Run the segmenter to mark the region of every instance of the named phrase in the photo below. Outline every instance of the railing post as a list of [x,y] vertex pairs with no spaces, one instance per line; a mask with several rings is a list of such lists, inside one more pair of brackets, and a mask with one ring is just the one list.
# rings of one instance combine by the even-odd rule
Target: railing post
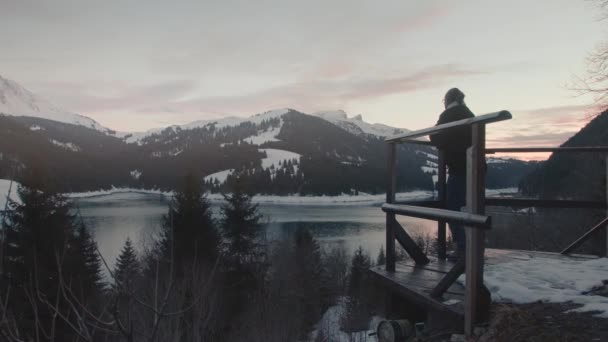
[[[388,146],[387,156],[388,166],[387,164],[388,179],[386,193],[386,203],[392,204],[395,202],[396,182],[396,176],[397,172],[396,163],[396,143],[389,143]],[[395,214],[387,212],[386,215],[386,270],[395,272]]]
[[[482,319],[480,309],[484,302],[483,281],[484,255],[484,230],[465,227],[466,241],[465,272],[466,275],[465,304],[465,334],[472,337],[474,324]],[[480,214],[484,214],[485,208],[485,124],[474,124],[471,126],[472,134],[472,145],[467,151],[467,208],[471,213]]]
[[[445,154],[443,150],[438,150],[438,182],[437,186],[438,194],[438,200],[440,201],[442,210],[446,208],[446,175]],[[438,221],[438,231],[437,236],[438,242],[437,246],[438,250],[438,258],[442,260],[446,259],[446,221]]]
[[[606,199],[605,197],[607,212],[607,218],[608,216],[608,154],[605,158],[605,171],[606,171],[605,175],[606,181],[606,186],[605,193]],[[608,257],[608,227],[605,227],[604,230],[604,257]]]

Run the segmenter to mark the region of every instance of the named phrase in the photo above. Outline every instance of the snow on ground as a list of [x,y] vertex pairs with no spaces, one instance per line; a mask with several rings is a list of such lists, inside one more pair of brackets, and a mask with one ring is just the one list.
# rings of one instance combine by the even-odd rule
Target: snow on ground
[[16,82],[0,76],[0,97],[3,101],[0,101],[0,113],[8,115],[37,117],[66,123],[88,127],[103,132],[108,132],[109,130],[98,123],[94,120],[88,117],[67,111],[58,107],[26,89]]
[[142,174],[142,172],[138,170],[134,170],[130,171],[130,174],[133,179],[138,180],[139,180],[139,179]]
[[299,159],[302,155],[292,152],[283,150],[273,149],[259,149],[259,151],[266,153],[267,157],[262,159],[262,168],[266,169],[275,164],[275,168],[279,166],[279,162],[284,162],[282,161],[288,160]]
[[498,158],[487,158],[486,161],[486,163],[491,164],[506,163],[510,162],[506,159]]
[[434,154],[429,153],[420,151],[415,152],[418,154],[426,155],[427,157],[427,158],[431,159],[438,160],[438,156]]
[[[255,195],[252,199],[253,203],[264,204],[289,205],[319,206],[332,205],[376,205],[384,203],[386,198],[386,194],[367,194],[360,192],[359,195],[344,194],[335,196],[310,196],[290,195],[286,196],[270,195]],[[65,194],[71,198],[82,198],[104,196],[110,196],[118,194],[130,193],[151,194],[161,194],[167,196],[172,196],[172,192],[165,192],[155,189],[119,188],[112,187],[112,189],[78,193],[71,193]],[[396,193],[396,200],[421,200],[433,198],[433,192],[424,190],[417,190],[413,191]],[[487,195],[509,194],[518,191],[514,188],[508,188],[506,189],[489,189],[485,191]],[[209,200],[213,202],[221,202],[225,200],[221,194],[208,194]],[[230,171],[226,169],[224,172]]]
[[4,210],[6,206],[7,198],[10,188],[10,199],[16,202],[19,202],[19,198],[17,194],[17,190],[19,185],[20,184],[16,182],[12,182],[12,187],[11,185],[11,181],[4,179],[0,179],[0,211]]
[[336,304],[328,308],[314,328],[309,337],[309,341],[315,341],[320,333],[324,336],[326,341],[339,342],[366,341],[372,342],[377,340],[375,336],[369,336],[369,334],[375,332],[378,324],[383,318],[376,316],[372,317],[366,330],[350,333],[342,331],[341,326],[342,317],[344,316],[346,308],[346,298],[342,297],[338,299]]
[[250,144],[255,145],[260,145],[269,142],[280,141],[276,138],[280,132],[282,126],[279,126],[268,130],[260,132],[256,135],[251,136],[244,139],[243,140]]
[[77,152],[81,151],[81,148],[73,143],[69,142],[66,143],[58,141],[54,139],[51,139],[50,142],[57,146],[61,147],[67,150],[74,151],[72,152]]
[[429,173],[431,174],[435,172],[435,173],[437,172],[437,168],[436,167],[422,166],[421,165],[421,170],[425,173]]
[[44,130],[44,128],[41,128],[43,127],[36,125],[34,125],[30,127],[30,130],[33,131]]
[[272,110],[249,117],[238,117],[232,116],[211,120],[202,120],[196,121],[182,125],[176,125],[167,127],[151,129],[144,132],[123,132],[117,133],[117,136],[123,138],[130,134],[130,136],[124,140],[128,143],[140,143],[141,140],[151,135],[158,134],[169,127],[174,130],[178,128],[185,130],[204,127],[213,124],[218,129],[233,126],[237,126],[244,122],[251,122],[257,125],[261,124],[262,121],[269,119],[278,118],[290,111],[287,107],[282,109]]
[[221,171],[208,175],[204,178],[205,181],[217,179],[220,183],[224,183],[229,175],[230,175],[236,170],[232,169],[227,169],[229,170],[225,170]]
[[[555,303],[572,302],[583,306],[572,311],[582,312],[599,311],[598,316],[608,318],[608,298],[598,295],[584,294],[597,286],[601,286],[603,281],[608,281],[608,258],[601,258],[583,261],[575,259],[558,260],[540,257],[532,257],[528,260],[520,260],[494,265],[486,265],[484,272],[484,282],[492,294],[492,300],[499,302],[509,302],[521,304],[539,301]],[[464,275],[459,278],[459,282],[464,283]]]

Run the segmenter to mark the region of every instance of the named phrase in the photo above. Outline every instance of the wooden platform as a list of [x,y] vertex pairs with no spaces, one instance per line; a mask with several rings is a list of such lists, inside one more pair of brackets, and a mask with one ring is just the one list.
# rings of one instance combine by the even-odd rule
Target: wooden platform
[[[387,272],[384,266],[378,266],[371,268],[372,274],[383,284],[395,294],[424,308],[429,310],[453,315],[457,318],[464,318],[464,286],[455,282],[448,290],[441,299],[431,298],[429,294],[448,271],[453,267],[454,263],[435,259],[431,259],[431,263],[421,266],[416,266],[412,260],[397,262],[395,272]],[[490,265],[503,263],[516,260],[521,261],[542,258],[548,259],[569,260],[575,259],[584,260],[593,259],[597,257],[586,255],[574,255],[566,256],[556,253],[514,250],[486,249],[485,254],[485,264]]]

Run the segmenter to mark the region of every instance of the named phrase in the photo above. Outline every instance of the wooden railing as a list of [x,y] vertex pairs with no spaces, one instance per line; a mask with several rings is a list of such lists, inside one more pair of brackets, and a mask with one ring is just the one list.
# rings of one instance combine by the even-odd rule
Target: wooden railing
[[[485,206],[538,207],[567,208],[590,208],[607,209],[607,202],[586,201],[500,198],[485,198],[485,154],[501,153],[556,152],[608,152],[608,147],[556,147],[514,148],[485,148],[486,124],[512,119],[511,115],[507,110],[492,113],[406,133],[386,138],[388,149],[388,177],[386,202],[381,208],[386,214],[386,271],[395,271],[395,240],[397,240],[417,264],[425,264],[430,261],[396,220],[396,214],[438,221],[438,258],[446,259],[446,223],[452,222],[465,225],[466,244],[465,258],[456,263],[431,292],[431,296],[441,297],[463,272],[466,278],[465,299],[465,333],[470,336],[475,322],[482,320],[488,311],[490,295],[483,283],[484,253],[485,248],[484,244],[485,230],[491,229],[491,217],[485,215]],[[432,146],[429,141],[415,139],[444,131],[457,127],[471,127],[472,145],[467,151],[467,169],[466,212],[446,210],[446,165],[443,151],[438,151],[438,199],[433,201],[411,201],[399,202],[395,201],[397,171],[396,164],[396,144],[407,143]],[[569,253],[600,229],[608,226],[608,219],[605,219],[564,250],[563,253]],[[608,253],[608,232],[606,242],[606,253]]]

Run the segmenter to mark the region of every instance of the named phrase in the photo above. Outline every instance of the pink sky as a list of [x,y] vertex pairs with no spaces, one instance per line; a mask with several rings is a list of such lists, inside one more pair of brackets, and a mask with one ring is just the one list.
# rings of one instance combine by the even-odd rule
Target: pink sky
[[489,146],[558,145],[580,129],[594,112],[591,98],[577,97],[567,86],[576,76],[585,74],[585,56],[606,37],[605,22],[598,21],[597,11],[590,2],[582,0],[494,1],[479,0],[445,1],[388,1],[376,2],[359,0],[263,1],[228,0],[220,2],[115,1],[91,2],[22,0],[17,2],[0,2],[0,73],[65,108],[91,117],[110,128],[123,131],[134,131],[230,115],[246,116],[276,108],[290,107],[305,112],[342,109],[353,115],[361,114],[365,120],[411,129],[418,129],[433,125],[442,109],[442,96],[448,88],[457,86],[466,93],[469,106],[477,115],[507,108],[514,114],[514,120],[489,126]]

